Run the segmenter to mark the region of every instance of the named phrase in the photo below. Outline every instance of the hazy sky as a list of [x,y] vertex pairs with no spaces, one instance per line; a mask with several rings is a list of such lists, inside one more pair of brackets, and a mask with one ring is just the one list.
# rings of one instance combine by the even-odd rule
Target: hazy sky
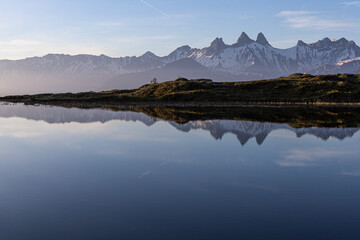
[[313,42],[325,37],[336,38],[345,37],[360,44],[360,2],[348,2],[332,0],[304,0],[300,1],[280,0],[276,1],[262,0],[241,1],[237,0],[124,0],[0,0],[0,59],[16,59],[33,56],[40,56],[50,53],[59,53],[74,54],[85,53],[98,55],[103,54],[115,57],[130,55],[140,55],[149,50],[159,55],[164,55],[169,53],[177,47],[184,45],[201,48],[209,45],[215,37],[223,37],[224,41],[229,44],[235,42],[242,31],[247,32],[250,37],[255,38],[258,32],[263,32],[271,44],[276,47],[283,48],[293,46],[300,38],[306,42]]

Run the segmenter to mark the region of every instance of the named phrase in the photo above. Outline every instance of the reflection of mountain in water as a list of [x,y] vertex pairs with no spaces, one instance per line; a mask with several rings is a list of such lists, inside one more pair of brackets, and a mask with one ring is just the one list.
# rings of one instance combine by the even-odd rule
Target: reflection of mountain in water
[[[273,131],[283,129],[293,131],[299,138],[307,134],[313,135],[324,140],[335,138],[343,140],[348,137],[351,137],[360,129],[356,128],[320,128],[316,127],[306,128],[293,128],[286,124],[264,122],[229,120],[210,120],[202,121],[198,121],[193,121],[183,124],[179,124],[175,122],[168,121],[172,126],[181,131],[186,132],[197,129],[202,129],[210,132],[215,139],[221,139],[225,134],[230,133],[236,135],[240,143],[244,146],[251,138],[255,138],[257,143],[261,145],[269,134]],[[2,104],[0,107],[0,117],[4,118],[17,117],[40,121],[44,121],[48,123],[62,123],[77,122],[81,123],[98,122],[104,123],[111,120],[134,121],[139,121],[150,127],[157,121],[143,113],[132,112],[128,111],[120,111],[116,112],[108,110],[98,109],[88,109],[68,108],[45,106],[26,106],[22,104]]]
[[69,108],[46,106],[39,106],[19,104],[0,104],[0,117],[4,118],[15,117],[25,118],[31,120],[44,121],[51,124],[56,123],[66,123],[73,122],[84,123],[99,122],[104,123],[113,120],[135,121],[139,121],[144,123],[145,125],[150,126],[156,122],[152,118],[142,113],[130,112],[129,111],[123,112],[119,111],[117,112],[109,110],[97,109],[87,109]]
[[193,129],[203,129],[209,131],[215,139],[221,139],[227,132],[236,135],[241,144],[244,145],[248,142],[248,140],[254,137],[259,145],[261,145],[269,134],[273,131],[283,129],[293,131],[299,138],[306,134],[310,134],[322,139],[327,140],[331,138],[344,139],[348,137],[351,137],[360,129],[356,128],[320,128],[316,127],[306,128],[293,128],[286,124],[271,123],[265,122],[239,121],[235,120],[211,120],[207,121],[192,121],[182,125],[173,122],[169,123],[181,131],[187,132]]

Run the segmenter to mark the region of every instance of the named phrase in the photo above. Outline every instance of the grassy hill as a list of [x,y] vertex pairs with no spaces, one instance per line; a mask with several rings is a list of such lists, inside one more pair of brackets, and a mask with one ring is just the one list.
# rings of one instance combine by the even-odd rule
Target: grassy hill
[[0,100],[18,102],[38,102],[40,103],[69,101],[86,102],[102,102],[118,104],[159,103],[166,103],[233,104],[299,104],[314,103],[318,104],[345,103],[360,104],[360,79],[359,75],[344,74],[340,75],[324,75],[314,76],[306,74],[293,74],[288,77],[284,77],[275,79],[243,82],[214,82],[210,80],[201,79],[197,80],[189,80],[182,78],[176,80],[146,85],[137,89],[129,90],[117,90],[97,92],[51,94],[26,95],[20,96],[9,96],[0,98]]

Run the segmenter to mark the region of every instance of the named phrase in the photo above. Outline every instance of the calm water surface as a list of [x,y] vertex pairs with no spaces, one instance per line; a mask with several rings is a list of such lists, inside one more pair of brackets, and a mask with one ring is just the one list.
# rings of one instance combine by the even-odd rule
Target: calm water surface
[[154,119],[142,113],[71,109],[55,107],[13,105],[1,104],[0,109],[0,239],[8,240],[121,239],[294,239],[360,239],[360,131],[356,128],[309,128],[295,129],[285,124],[222,120],[197,121],[181,124]]

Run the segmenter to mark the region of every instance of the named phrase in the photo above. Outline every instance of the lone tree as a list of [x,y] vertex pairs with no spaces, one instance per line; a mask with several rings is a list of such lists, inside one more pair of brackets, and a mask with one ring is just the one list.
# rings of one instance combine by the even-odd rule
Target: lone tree
[[153,80],[151,80],[151,84],[156,84],[157,82],[157,78],[153,78]]

